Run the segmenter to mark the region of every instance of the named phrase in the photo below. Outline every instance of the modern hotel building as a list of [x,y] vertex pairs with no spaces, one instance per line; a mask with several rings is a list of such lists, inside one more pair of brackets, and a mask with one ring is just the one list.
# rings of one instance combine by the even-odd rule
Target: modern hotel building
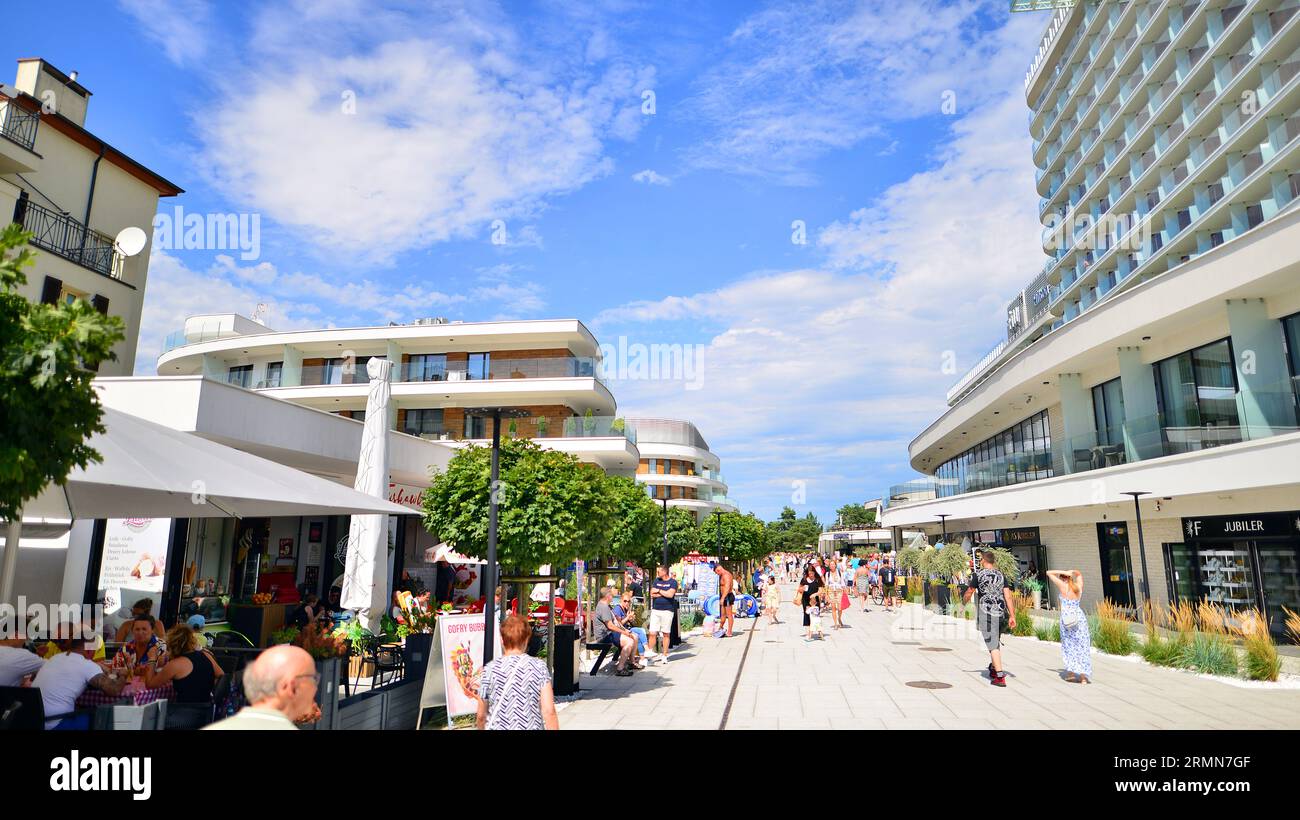
[[635,478],[646,485],[647,491],[654,500],[667,500],[669,507],[681,507],[692,512],[698,521],[716,509],[725,512],[736,512],[737,508],[726,495],[728,487],[720,471],[720,458],[713,453],[695,425],[688,421],[650,418],[628,418],[627,424],[635,429],[640,456]]
[[135,227],[150,235],[159,198],[178,195],[184,191],[86,129],[87,110],[91,93],[75,79],[39,58],[19,60],[14,86],[0,86],[0,222],[16,222],[33,234],[30,244],[36,255],[35,264],[26,269],[27,284],[18,290],[32,302],[54,303],[82,298],[101,312],[122,318],[126,337],[113,348],[117,360],[101,362],[98,373],[105,376],[130,375],[134,364],[149,257],[149,246],[131,257],[121,253],[114,240],[122,229]]
[[599,348],[592,334],[577,319],[462,323],[438,318],[391,326],[278,332],[239,315],[226,314],[192,317],[168,339],[157,366],[159,376],[202,375],[302,405],[356,419],[364,419],[367,391],[366,361],[374,357],[386,358],[394,363],[389,429],[453,444],[492,438],[492,408],[504,409],[502,436],[530,437],[545,446],[573,454],[612,473],[633,475],[640,459],[634,430],[616,415],[615,398],[601,376]]
[[[1053,13],[1025,81],[1046,259],[1044,269],[1007,305],[1007,336],[948,392],[948,409],[910,443],[910,462],[928,478],[890,488],[883,519],[889,527],[920,526],[1014,549],[1026,567],[1082,570],[1086,604],[1104,598],[1140,606],[1145,585],[1155,602],[1206,599],[1235,607],[1259,606],[1280,632],[1283,606],[1300,611],[1300,164],[1300,0],[1134,0],[1127,2],[1078,2]],[[1140,528],[1132,494],[1140,492]]]

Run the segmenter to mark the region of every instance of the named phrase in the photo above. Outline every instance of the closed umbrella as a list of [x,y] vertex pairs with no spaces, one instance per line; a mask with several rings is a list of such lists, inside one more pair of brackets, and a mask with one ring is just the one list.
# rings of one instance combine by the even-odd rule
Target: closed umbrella
[[[340,600],[343,607],[357,612],[362,626],[376,633],[387,604],[388,573],[387,556],[387,515],[354,515],[350,522],[343,587]],[[390,374],[393,362],[380,358],[372,358],[367,363],[367,371],[370,381],[358,466],[354,490],[381,500],[386,497],[388,485],[387,417],[391,393]]]

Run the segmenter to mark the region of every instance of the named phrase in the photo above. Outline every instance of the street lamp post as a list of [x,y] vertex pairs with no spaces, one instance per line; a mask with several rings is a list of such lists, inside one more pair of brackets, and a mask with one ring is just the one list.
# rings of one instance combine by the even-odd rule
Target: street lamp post
[[1133,497],[1139,541],[1140,557],[1142,568],[1142,592],[1144,604],[1150,599],[1147,565],[1145,553],[1144,535],[1139,502],[1139,498],[1150,493],[1149,491],[1126,491],[1121,494]]
[[946,535],[946,518],[951,516],[949,514],[935,514],[941,521],[941,532],[942,530],[941,542],[946,544],[947,540]]
[[486,562],[483,572],[484,608],[484,638],[483,661],[485,667],[493,658],[495,645],[495,599],[498,575],[497,568],[498,522],[500,485],[499,478],[500,428],[502,416],[521,417],[527,413],[510,408],[493,407],[476,409],[467,408],[465,413],[483,415],[490,411],[493,423],[490,463],[488,538]]

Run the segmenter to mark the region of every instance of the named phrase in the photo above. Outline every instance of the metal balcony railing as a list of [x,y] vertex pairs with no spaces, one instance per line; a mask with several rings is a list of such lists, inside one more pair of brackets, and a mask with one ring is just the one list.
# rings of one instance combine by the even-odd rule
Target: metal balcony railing
[[121,270],[116,264],[118,255],[115,251],[112,238],[87,227],[66,213],[57,212],[33,202],[26,198],[20,198],[15,207],[14,220],[33,234],[31,244],[111,278],[121,279]]
[[36,113],[27,111],[5,100],[0,100],[0,135],[29,150],[34,150],[36,135],[40,116]]

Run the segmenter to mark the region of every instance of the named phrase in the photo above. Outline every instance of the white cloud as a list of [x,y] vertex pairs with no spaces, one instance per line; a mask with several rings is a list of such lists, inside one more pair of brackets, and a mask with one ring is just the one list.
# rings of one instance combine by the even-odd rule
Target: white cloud
[[877,156],[885,157],[895,155],[900,144],[899,140],[893,140],[889,145],[877,152]]
[[667,186],[671,185],[671,179],[659,174],[651,169],[646,169],[632,175],[632,179],[637,182],[652,185]]
[[[955,350],[959,371],[974,364],[1002,331],[1002,306],[1033,277],[1042,260],[1022,85],[1023,59],[1035,41],[1023,28],[1013,56],[992,61],[964,82],[988,87],[982,104],[959,110],[950,137],[924,169],[818,233],[817,248],[826,256],[822,267],[759,273],[715,290],[630,303],[602,312],[592,324],[604,341],[624,333],[631,342],[705,341],[703,386],[688,393],[680,383],[623,381],[615,385],[622,413],[687,417],[696,422],[732,478],[731,497],[769,517],[791,502],[794,482],[804,482],[808,505],[824,515],[844,502],[878,496],[891,483],[908,478],[907,444],[944,409],[944,392],[961,375],[943,372],[944,351]],[[1001,43],[1013,35],[1003,29],[987,36]]]
[[[224,194],[315,241],[324,253],[352,253],[362,264],[387,262],[398,252],[477,234],[492,220],[527,220],[541,210],[549,198],[577,188],[613,169],[604,149],[608,140],[633,138],[641,126],[639,90],[653,85],[654,71],[613,58],[594,65],[536,52],[507,15],[488,8],[435,10],[428,17],[372,8],[370,4],[340,3],[267,10],[255,20],[247,66],[220,80],[227,91],[195,115],[210,178]],[[541,245],[535,229],[523,229],[513,243]]]
[[194,270],[173,253],[155,250],[151,255],[135,369],[137,373],[152,374],[166,335],[182,328],[187,317],[209,313],[238,313],[250,316],[260,302],[269,305],[264,323],[277,330],[328,327],[336,324],[365,325],[402,321],[466,301],[466,296],[440,292],[412,283],[394,288],[362,278],[342,280],[301,272],[283,273],[267,262],[241,269],[230,257],[219,254],[205,270]]
[[984,31],[987,16],[1006,19],[1006,0],[912,0],[902,3],[820,1],[768,7],[745,20],[728,38],[726,57],[701,75],[696,93],[684,104],[687,115],[704,123],[707,136],[686,154],[689,165],[765,177],[790,184],[809,184],[815,180],[807,165],[830,151],[846,149],[882,132],[881,123],[939,114],[945,92],[952,92],[959,115],[978,107],[1006,87],[986,82],[1013,62],[1022,77],[1028,58],[1022,44],[1041,30],[1041,17],[1015,15],[996,31]]
[[145,34],[160,45],[169,60],[179,65],[193,64],[205,56],[208,50],[207,31],[210,21],[210,6],[203,0],[118,0],[121,7],[138,21]]

